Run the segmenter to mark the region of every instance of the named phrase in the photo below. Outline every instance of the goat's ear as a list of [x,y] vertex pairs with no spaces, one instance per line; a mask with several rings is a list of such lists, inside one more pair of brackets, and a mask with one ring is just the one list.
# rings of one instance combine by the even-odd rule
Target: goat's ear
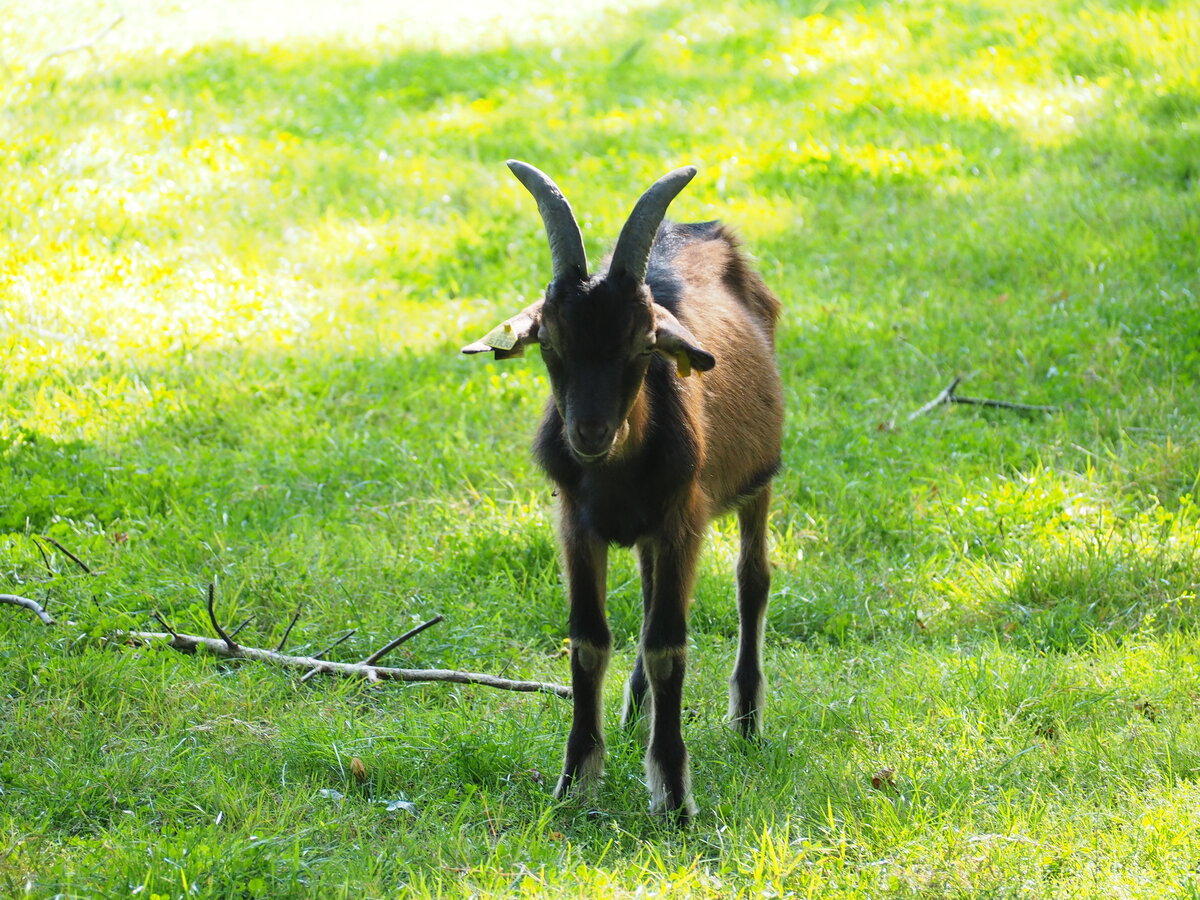
[[540,326],[543,301],[539,301],[527,307],[519,314],[505,321],[479,340],[462,348],[463,354],[475,354],[489,351],[494,352],[495,359],[500,360],[522,356],[527,345],[537,342],[537,337]]
[[655,303],[653,307],[655,319],[655,351],[675,360],[679,377],[688,377],[693,369],[702,372],[712,369],[716,364],[715,357],[703,349],[693,334],[667,309]]

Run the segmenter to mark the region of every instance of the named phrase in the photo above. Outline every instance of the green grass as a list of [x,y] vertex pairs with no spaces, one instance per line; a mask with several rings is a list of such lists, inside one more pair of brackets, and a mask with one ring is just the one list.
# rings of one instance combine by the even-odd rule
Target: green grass
[[[466,896],[1193,897],[1200,895],[1200,300],[1200,17],[1187,2],[915,3],[591,2],[581,14],[530,0],[507,20],[462,1],[415,22],[387,19],[367,4],[94,4],[0,5],[0,592],[30,595],[73,624],[46,628],[15,608],[0,614],[0,893],[38,897]],[[747,746],[723,726],[725,682],[734,657],[733,522],[713,527],[697,588],[686,704],[700,820],[681,834],[647,814],[639,740],[617,732],[615,717],[641,614],[635,567],[619,553],[609,579],[617,649],[609,691],[609,772],[593,808],[551,800],[570,709],[557,699],[442,686],[371,686],[106,642],[112,629],[149,627],[157,610],[178,630],[208,633],[202,588],[215,578],[224,622],[258,615],[242,639],[271,647],[303,602],[293,646],[314,649],[357,627],[336,657],[353,660],[436,611],[448,619],[395,653],[396,665],[459,667],[564,682],[565,607],[553,535],[551,495],[526,450],[548,384],[536,362],[484,363],[456,352],[538,293],[550,265],[533,203],[502,165],[514,156],[549,171],[571,198],[596,261],[642,189],[670,167],[694,162],[701,173],[671,210],[683,221],[718,217],[734,225],[786,306],[778,351],[789,403],[784,465],[774,504],[767,739]],[[952,406],[907,419],[960,373],[965,394],[1062,407],[1056,416]],[[37,534],[52,535],[97,570],[89,577],[56,550],[42,559]],[[125,19],[89,51],[44,57],[97,33],[124,11]]]

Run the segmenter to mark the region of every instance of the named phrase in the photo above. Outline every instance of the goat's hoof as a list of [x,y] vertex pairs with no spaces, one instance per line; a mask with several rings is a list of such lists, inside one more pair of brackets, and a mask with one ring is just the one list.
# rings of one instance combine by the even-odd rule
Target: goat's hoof
[[657,803],[651,802],[651,813],[663,817],[666,821],[681,828],[687,827],[699,815],[699,808],[693,798],[689,795],[677,804],[667,801]]
[[762,731],[761,724],[758,717],[754,715],[738,717],[729,720],[728,724],[730,728],[737,732],[739,736],[748,741],[759,741],[762,737]]
[[604,771],[604,748],[597,748],[573,765],[566,767],[559,779],[553,793],[554,799],[561,800],[571,796],[578,796],[590,798],[596,796]]

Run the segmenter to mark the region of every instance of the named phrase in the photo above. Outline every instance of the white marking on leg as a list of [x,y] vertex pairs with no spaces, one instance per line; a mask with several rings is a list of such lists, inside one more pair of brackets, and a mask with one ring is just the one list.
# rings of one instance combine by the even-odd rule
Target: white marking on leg
[[580,640],[573,640],[571,650],[574,661],[592,677],[595,694],[595,717],[591,725],[591,733],[597,736],[598,742],[577,764],[570,778],[565,772],[568,762],[564,759],[564,774],[560,777],[553,795],[560,799],[570,793],[593,795],[603,777],[605,762],[605,745],[603,737],[602,705],[601,701],[603,681],[611,655],[611,649]]
[[[655,814],[662,814],[674,812],[676,808],[670,804],[669,783],[661,764],[648,753],[645,759],[645,768],[647,783],[650,795],[650,811]],[[698,807],[693,798],[691,792],[690,763],[686,753],[682,762],[682,779],[684,799],[681,807],[691,816],[697,815]]]
[[[730,680],[730,698],[728,718],[731,724],[738,725],[743,719],[743,712],[748,704],[751,711],[751,733],[757,733],[761,730],[762,724],[765,693],[765,677],[762,664],[766,617],[766,609],[765,605],[759,612],[752,638],[753,642],[749,649],[745,643],[740,642],[733,675]],[[752,655],[753,668],[759,676],[753,696],[743,696],[742,689],[737,679],[738,673],[742,672],[747,663],[746,655],[748,650]]]

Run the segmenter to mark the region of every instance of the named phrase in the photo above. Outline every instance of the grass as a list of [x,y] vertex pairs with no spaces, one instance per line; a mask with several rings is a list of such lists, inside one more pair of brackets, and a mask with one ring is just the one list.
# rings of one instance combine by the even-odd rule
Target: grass
[[[1198,652],[1200,405],[1199,15],[1185,2],[916,3],[594,2],[575,15],[532,0],[508,20],[462,1],[414,22],[387,17],[367,3],[120,5],[56,2],[0,11],[0,591],[34,596],[74,627],[44,628],[16,609],[0,617],[0,891],[23,896],[461,896],[1194,897],[1200,894],[1200,658]],[[563,681],[565,616],[548,493],[526,450],[547,381],[536,363],[460,360],[456,350],[532,298],[548,276],[544,236],[530,201],[502,165],[514,156],[550,171],[575,203],[593,261],[613,238],[638,191],[670,167],[695,162],[702,172],[672,209],[684,221],[718,217],[736,226],[787,309],[778,345],[790,416],[774,511],[767,740],[745,746],[722,725],[724,684],[734,656],[733,523],[712,529],[696,594],[687,729],[703,817],[682,835],[647,815],[638,740],[616,733],[615,710],[641,613],[634,565],[619,554],[609,580],[617,649],[609,692],[610,762],[596,810],[550,800],[569,713],[561,701],[446,686],[366,686],[156,650],[113,649],[103,635],[162,613],[177,629],[207,633],[202,587],[215,578],[223,621],[258,615],[243,639],[272,646],[303,602],[293,646],[325,646],[341,629],[359,629],[336,653],[351,660],[436,611],[448,618],[396,654],[397,665],[459,667]],[[954,406],[906,419],[960,373],[965,393],[1062,407],[1053,417]],[[97,570],[88,577],[57,551],[40,556],[36,534],[52,535]],[[126,15],[91,51],[45,57],[96,33]]]

